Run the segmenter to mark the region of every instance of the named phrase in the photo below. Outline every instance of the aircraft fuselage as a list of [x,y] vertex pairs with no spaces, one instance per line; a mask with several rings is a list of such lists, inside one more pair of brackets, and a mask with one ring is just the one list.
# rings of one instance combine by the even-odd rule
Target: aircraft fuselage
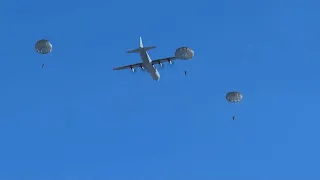
[[141,49],[140,53],[140,57],[141,57],[143,63],[146,70],[151,76],[153,79],[159,81],[160,79],[160,75],[158,71],[154,65],[152,65],[152,61],[149,55],[146,50],[142,49]]

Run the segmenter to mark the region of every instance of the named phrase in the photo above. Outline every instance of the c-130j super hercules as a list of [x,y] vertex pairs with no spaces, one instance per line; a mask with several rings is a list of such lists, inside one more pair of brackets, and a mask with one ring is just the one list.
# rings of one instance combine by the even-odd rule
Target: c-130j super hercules
[[172,65],[172,61],[177,59],[184,60],[190,60],[194,55],[194,51],[191,49],[187,47],[182,47],[177,49],[174,57],[170,57],[154,60],[152,60],[147,52],[148,51],[152,49],[156,48],[156,46],[152,46],[146,47],[143,46],[142,38],[140,36],[140,44],[139,48],[128,51],[126,52],[129,53],[139,53],[142,60],[142,63],[138,63],[119,67],[115,68],[113,68],[113,70],[117,70],[130,69],[134,72],[135,72],[135,68],[139,68],[139,67],[143,70],[147,70],[147,71],[151,76],[154,80],[159,81],[160,79],[160,75],[155,65],[158,64],[162,67],[164,67],[162,63],[167,62]]

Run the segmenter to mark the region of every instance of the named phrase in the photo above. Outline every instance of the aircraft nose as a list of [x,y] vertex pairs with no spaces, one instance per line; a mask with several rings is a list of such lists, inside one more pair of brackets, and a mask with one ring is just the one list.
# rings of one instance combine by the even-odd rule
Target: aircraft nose
[[156,77],[154,78],[157,82],[158,81],[160,80],[160,76],[159,72],[156,72]]

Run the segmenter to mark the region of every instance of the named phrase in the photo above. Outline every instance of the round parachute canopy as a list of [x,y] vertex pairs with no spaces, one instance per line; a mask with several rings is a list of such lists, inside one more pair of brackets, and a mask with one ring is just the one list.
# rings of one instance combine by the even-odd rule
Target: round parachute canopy
[[38,43],[35,44],[35,48],[38,53],[43,54],[47,54],[51,52],[52,50],[52,45],[48,40],[42,39],[36,42]]
[[241,101],[243,97],[241,93],[239,92],[228,92],[226,95],[227,102],[228,101],[232,103],[237,103]]
[[194,52],[191,48],[185,47],[181,47],[177,49],[175,53],[175,57],[179,59],[185,60],[189,60],[190,59],[194,56]]

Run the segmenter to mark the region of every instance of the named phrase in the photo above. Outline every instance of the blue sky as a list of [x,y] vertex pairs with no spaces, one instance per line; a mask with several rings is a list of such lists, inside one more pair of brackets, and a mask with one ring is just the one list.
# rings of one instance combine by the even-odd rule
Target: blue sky
[[[0,2],[1,35],[0,52],[1,95],[0,132],[0,180],[176,180],[180,179],[189,180],[280,180],[284,179],[299,180],[303,179],[316,180],[320,179],[319,168],[319,103],[320,50],[319,1],[313,0],[298,1],[280,0],[258,1],[248,0],[200,1],[149,1],[145,0],[129,1],[105,1],[101,0],[83,1],[67,1],[14,0]],[[171,67],[167,64],[160,70],[161,80],[157,82],[144,72],[112,71],[114,67],[140,62],[139,54],[125,54],[127,50],[138,47],[139,36],[143,37],[145,46],[157,45],[156,49],[149,52],[152,59],[172,56],[178,47],[187,46],[195,50],[195,57],[190,61],[178,61]],[[40,55],[35,52],[34,45],[37,39],[48,38],[53,43],[53,52],[49,55]],[[227,91],[242,91],[244,100],[236,105],[227,103],[224,96]],[[188,69],[189,75],[185,77],[183,71]],[[232,115],[237,115],[237,121],[232,121]],[[45,69],[41,69],[42,62],[46,64]]]

